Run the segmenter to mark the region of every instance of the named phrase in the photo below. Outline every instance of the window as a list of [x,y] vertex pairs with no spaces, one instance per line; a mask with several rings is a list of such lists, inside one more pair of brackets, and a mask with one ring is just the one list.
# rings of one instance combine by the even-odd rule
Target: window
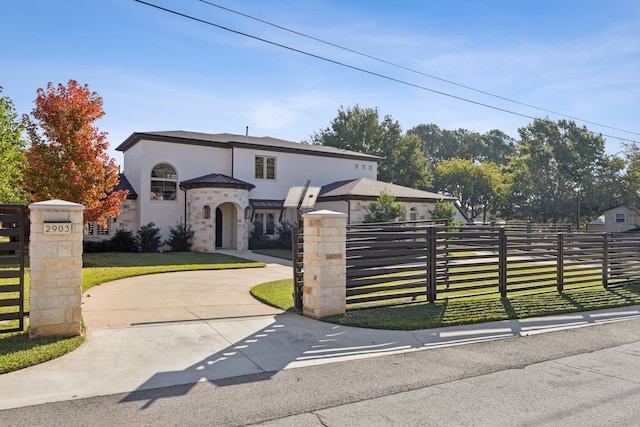
[[177,196],[177,173],[174,167],[165,163],[155,165],[151,173],[151,194],[150,196],[151,200],[175,200]]
[[263,233],[272,237],[275,233],[275,213],[255,213],[254,225],[257,227],[262,227]]
[[416,221],[417,219],[417,213],[416,208],[411,208],[409,214],[409,220],[412,221]]
[[105,227],[100,226],[95,222],[89,222],[86,227],[86,235],[91,236],[110,236],[110,225],[111,219],[107,219],[107,223]]
[[615,216],[615,222],[618,223],[625,223],[626,219],[626,217],[625,213],[616,213]]
[[255,179],[264,179],[275,180],[276,176],[276,157],[255,156]]
[[104,227],[97,225],[97,235],[106,236],[110,235],[109,234],[109,224],[107,221],[107,225]]

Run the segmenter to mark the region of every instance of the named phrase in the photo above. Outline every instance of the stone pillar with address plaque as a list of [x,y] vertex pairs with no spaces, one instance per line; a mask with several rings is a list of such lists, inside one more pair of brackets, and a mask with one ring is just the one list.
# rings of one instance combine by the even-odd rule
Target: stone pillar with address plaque
[[30,296],[29,333],[30,337],[56,336],[72,336],[81,334],[82,256],[83,222],[83,205],[60,200],[43,201],[29,205],[31,223],[29,248],[30,264]]

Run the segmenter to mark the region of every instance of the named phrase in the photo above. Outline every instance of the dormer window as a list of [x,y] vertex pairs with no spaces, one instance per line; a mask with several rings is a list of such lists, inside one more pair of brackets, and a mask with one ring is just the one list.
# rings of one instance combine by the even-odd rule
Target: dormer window
[[177,196],[177,183],[178,179],[176,169],[172,166],[165,163],[157,164],[152,170],[151,175],[151,194],[150,196],[151,200],[175,200]]

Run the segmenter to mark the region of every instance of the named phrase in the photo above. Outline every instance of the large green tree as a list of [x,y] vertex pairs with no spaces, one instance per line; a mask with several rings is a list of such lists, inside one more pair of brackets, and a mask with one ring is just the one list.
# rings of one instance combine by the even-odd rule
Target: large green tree
[[548,119],[536,119],[533,123],[519,129],[520,139],[518,145],[519,157],[512,160],[509,167],[513,174],[513,190],[509,202],[510,209],[504,209],[505,217],[528,219],[541,222],[574,221],[579,210],[584,217],[591,217],[610,207],[622,192],[620,175],[624,162],[604,154],[604,140],[601,135],[594,134],[585,127],[579,127],[572,121],[562,120],[555,122]]
[[360,152],[381,157],[378,169],[378,179],[384,181],[415,188],[425,189],[430,187],[431,179],[427,169],[427,160],[422,153],[421,142],[413,136],[403,136],[400,124],[388,115],[381,119],[377,108],[362,108],[357,105],[352,108],[340,108],[337,116],[327,128],[311,135],[310,139],[311,143]]
[[[0,203],[17,204],[23,204],[27,202],[27,197],[26,193],[19,184],[22,178],[21,169],[24,159],[24,149],[26,142],[22,137],[22,125],[15,110],[13,103],[8,97],[0,96],[0,152],[2,156],[2,164],[0,168]],[[0,95],[3,89],[0,85]]]
[[425,156],[429,159],[433,168],[440,161],[456,158],[482,162],[488,161],[502,165],[506,164],[516,152],[515,140],[499,130],[492,130],[484,134],[474,132],[464,129],[450,130],[442,129],[434,124],[420,124],[408,130],[406,134],[415,135],[420,138]]
[[478,163],[465,159],[454,158],[447,160],[442,160],[437,164],[434,182],[436,190],[444,192],[457,198],[460,202],[462,207],[472,220],[481,214],[485,221],[488,212],[500,206],[508,188],[506,177],[502,174],[499,166],[491,162]]

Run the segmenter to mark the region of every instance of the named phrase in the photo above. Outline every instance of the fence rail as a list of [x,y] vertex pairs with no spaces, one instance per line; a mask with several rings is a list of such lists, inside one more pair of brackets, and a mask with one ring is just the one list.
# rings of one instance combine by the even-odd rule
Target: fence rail
[[618,235],[602,233],[571,233],[566,225],[543,225],[527,223],[528,227],[508,227],[493,224],[458,228],[422,223],[373,226],[350,226],[347,233],[347,308],[353,308],[475,296],[557,291],[598,286],[620,286],[640,281],[640,237],[631,235]]

